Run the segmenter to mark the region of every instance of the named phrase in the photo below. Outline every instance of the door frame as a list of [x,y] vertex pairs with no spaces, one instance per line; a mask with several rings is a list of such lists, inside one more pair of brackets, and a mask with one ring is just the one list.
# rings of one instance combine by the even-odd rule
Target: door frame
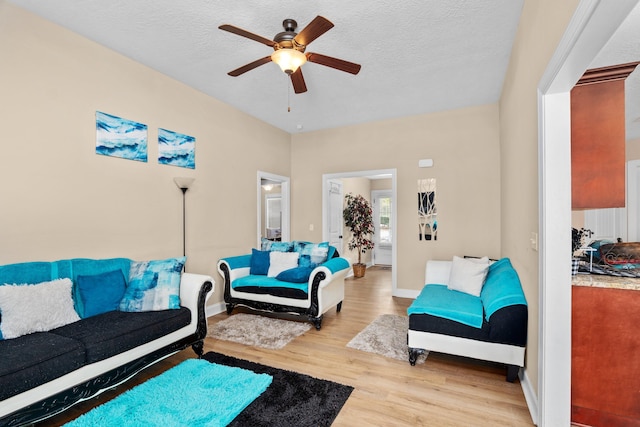
[[[328,241],[328,226],[327,222],[328,208],[328,180],[335,179],[365,177],[380,175],[390,175],[392,183],[391,194],[392,192],[392,217],[393,229],[397,231],[397,169],[384,169],[337,173],[323,174],[322,179],[322,229],[323,241]],[[392,267],[391,271],[392,281],[392,296],[404,296],[398,295],[397,284],[397,233],[392,234]]]
[[[570,91],[599,52],[640,0],[581,0],[538,84],[538,152],[540,253],[539,251],[538,374],[537,402],[530,402],[530,396],[525,395],[533,415],[538,415],[534,422],[539,426],[569,425],[571,413],[571,271],[569,250],[571,219],[571,168]],[[538,408],[533,412],[532,403]]]

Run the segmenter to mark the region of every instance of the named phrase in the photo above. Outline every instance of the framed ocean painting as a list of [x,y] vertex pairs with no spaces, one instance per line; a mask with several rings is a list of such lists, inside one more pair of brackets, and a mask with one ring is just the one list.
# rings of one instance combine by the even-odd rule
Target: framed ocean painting
[[190,136],[160,128],[158,130],[158,163],[163,164],[177,166],[188,168],[195,169],[195,137]]
[[103,155],[139,161],[143,162],[147,162],[147,125],[108,114],[96,110],[96,153]]

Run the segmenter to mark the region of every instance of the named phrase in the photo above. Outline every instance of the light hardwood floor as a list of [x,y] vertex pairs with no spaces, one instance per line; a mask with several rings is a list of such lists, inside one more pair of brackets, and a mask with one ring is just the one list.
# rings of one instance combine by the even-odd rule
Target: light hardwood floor
[[[441,354],[430,353],[425,364],[412,366],[406,361],[399,361],[349,348],[345,345],[380,314],[406,314],[406,310],[412,300],[391,297],[390,270],[378,267],[367,269],[365,277],[360,279],[346,279],[345,300],[340,314],[333,309],[326,314],[320,332],[313,328],[280,350],[270,350],[206,338],[205,351],[214,351],[284,369],[291,370],[353,386],[354,390],[332,426],[533,426],[520,384],[505,382],[505,366]],[[47,421],[45,425],[60,425],[137,384],[195,355],[191,349],[187,349],[149,368],[118,390],[107,392],[90,401],[81,403],[67,413]],[[226,312],[209,318],[209,326],[227,317]],[[215,293],[222,292],[218,286]]]

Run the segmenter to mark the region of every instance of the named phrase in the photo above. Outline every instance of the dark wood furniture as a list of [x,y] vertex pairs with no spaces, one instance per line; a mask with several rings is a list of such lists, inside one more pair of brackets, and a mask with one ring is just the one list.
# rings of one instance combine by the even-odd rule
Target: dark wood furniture
[[625,91],[625,79],[636,67],[638,62],[587,70],[571,92],[571,111],[572,205],[573,210],[580,209],[625,207]]

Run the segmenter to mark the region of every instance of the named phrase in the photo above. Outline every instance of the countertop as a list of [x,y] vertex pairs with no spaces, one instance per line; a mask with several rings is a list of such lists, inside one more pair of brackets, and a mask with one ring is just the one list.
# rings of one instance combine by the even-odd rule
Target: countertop
[[640,291],[640,278],[619,277],[595,274],[587,274],[579,273],[572,277],[572,285],[575,286],[594,287],[615,289],[634,290]]

